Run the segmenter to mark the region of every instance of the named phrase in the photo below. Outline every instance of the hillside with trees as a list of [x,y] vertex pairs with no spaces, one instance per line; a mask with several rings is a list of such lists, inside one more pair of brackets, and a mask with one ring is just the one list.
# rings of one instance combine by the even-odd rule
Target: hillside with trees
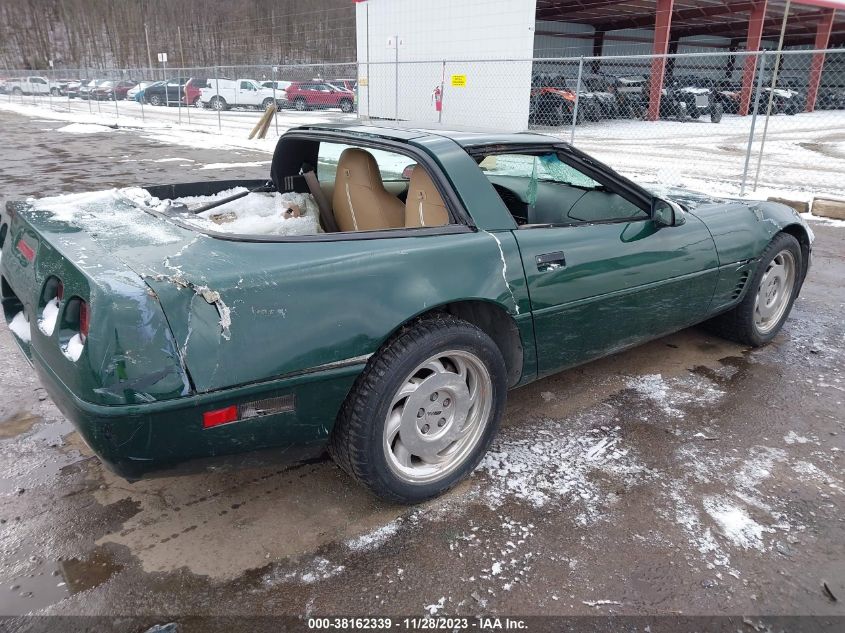
[[55,68],[112,68],[145,67],[149,66],[147,37],[154,67],[157,52],[167,52],[171,66],[195,66],[333,61],[353,61],[355,57],[355,9],[352,0],[144,0],[17,0],[0,3],[0,66],[7,68],[46,69],[51,58]]

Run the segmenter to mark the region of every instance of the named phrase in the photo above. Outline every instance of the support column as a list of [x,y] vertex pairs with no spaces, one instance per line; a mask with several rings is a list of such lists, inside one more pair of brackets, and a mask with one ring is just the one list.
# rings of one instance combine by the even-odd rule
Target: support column
[[[759,51],[767,6],[767,0],[760,0],[754,5],[749,18],[749,25],[746,46],[746,51]],[[751,104],[755,73],[757,65],[757,56],[747,56],[744,63],[739,112],[743,117],[748,114]]]
[[[815,107],[823,68],[825,61],[825,53],[815,53],[812,58],[809,73],[808,94],[807,92],[806,112],[813,112]],[[831,33],[835,14],[835,9],[824,9],[821,13],[821,18],[817,26],[817,30],[814,49],[824,49],[828,48]]]
[[[605,33],[602,31],[598,31],[594,33],[593,42],[593,49],[592,53],[593,57],[601,57],[603,53],[603,46]],[[592,60],[591,67],[593,73],[600,73],[600,60]]]
[[654,36],[652,53],[662,57],[655,57],[652,61],[649,89],[649,104],[646,119],[652,121],[659,119],[660,104],[666,63],[666,58],[661,56],[668,52],[670,29],[674,0],[657,0]]

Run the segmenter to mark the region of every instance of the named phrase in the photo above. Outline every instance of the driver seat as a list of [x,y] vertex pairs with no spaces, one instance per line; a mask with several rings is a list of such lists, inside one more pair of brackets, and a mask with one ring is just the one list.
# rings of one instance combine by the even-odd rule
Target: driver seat
[[405,205],[395,196],[385,189],[376,160],[371,153],[359,148],[347,148],[341,154],[338,163],[332,202],[334,215],[339,231],[347,232],[399,228],[404,226],[405,218]]

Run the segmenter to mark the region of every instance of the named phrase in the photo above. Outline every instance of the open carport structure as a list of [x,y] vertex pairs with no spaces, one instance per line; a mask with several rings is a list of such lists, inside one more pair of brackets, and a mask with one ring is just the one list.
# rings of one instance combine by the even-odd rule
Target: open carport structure
[[[736,51],[758,51],[766,47],[766,39],[773,46],[779,36],[787,6],[786,2],[765,0],[630,0],[622,1],[596,0],[536,0],[537,36],[592,39],[592,55],[597,57],[606,54],[610,44],[618,50],[623,43],[631,52],[656,54],[652,62],[649,101],[647,119],[655,120],[659,117],[661,93],[667,66],[667,55],[677,53],[681,42],[694,40],[697,48],[706,47]],[[845,2],[834,0],[793,0],[789,6],[784,41],[784,48],[802,48],[821,50],[845,45]],[[746,55],[743,63],[740,114],[747,115],[750,109],[757,59],[756,55]],[[814,110],[825,60],[825,52],[814,53],[809,69],[806,106],[808,112]],[[556,22],[593,27],[576,33],[546,31],[541,25]]]

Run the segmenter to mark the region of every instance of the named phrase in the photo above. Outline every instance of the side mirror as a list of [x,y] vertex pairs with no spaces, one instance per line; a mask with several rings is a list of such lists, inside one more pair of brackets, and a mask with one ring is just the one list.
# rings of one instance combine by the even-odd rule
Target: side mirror
[[401,175],[403,179],[410,180],[412,174],[414,169],[416,166],[416,164],[410,164],[404,168]]
[[657,226],[663,226],[670,227],[683,225],[686,221],[683,209],[680,205],[673,201],[660,198],[654,198],[652,204],[652,219]]

